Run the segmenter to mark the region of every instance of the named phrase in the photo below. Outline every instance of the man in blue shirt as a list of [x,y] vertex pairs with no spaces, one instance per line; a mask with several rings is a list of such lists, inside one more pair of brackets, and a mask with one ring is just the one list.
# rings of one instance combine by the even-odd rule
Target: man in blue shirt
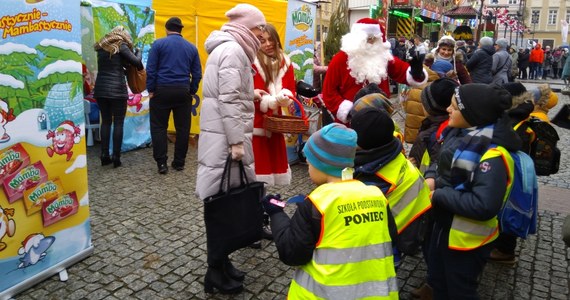
[[154,42],[150,51],[147,63],[147,88],[150,98],[150,126],[154,158],[157,163],[159,173],[164,174],[168,173],[167,158],[167,131],[169,116],[172,111],[176,134],[174,157],[171,166],[176,170],[180,171],[184,169],[185,159],[187,154],[190,130],[192,97],[197,91],[199,83],[202,77],[201,65],[197,49],[194,45],[185,40],[181,35],[183,25],[179,17],[172,17],[165,23],[167,37],[159,39]]

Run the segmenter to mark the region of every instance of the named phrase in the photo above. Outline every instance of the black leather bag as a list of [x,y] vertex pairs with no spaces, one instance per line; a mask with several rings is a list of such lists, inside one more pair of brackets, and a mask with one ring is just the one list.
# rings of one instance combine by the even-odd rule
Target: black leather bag
[[[230,188],[230,177],[232,160],[230,154],[227,159],[221,181],[219,192],[213,196],[207,197],[204,201],[204,219],[206,227],[208,250],[210,256],[217,257],[223,257],[228,255],[238,249],[243,248],[261,239],[262,232],[263,210],[261,202],[265,193],[264,182],[249,182],[246,176],[243,162],[239,161],[240,179],[240,186],[232,188]],[[227,188],[224,190],[224,182]]]

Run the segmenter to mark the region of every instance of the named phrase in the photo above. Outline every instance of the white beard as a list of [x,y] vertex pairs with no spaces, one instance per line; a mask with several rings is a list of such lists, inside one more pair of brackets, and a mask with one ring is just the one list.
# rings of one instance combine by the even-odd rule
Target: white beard
[[374,44],[366,43],[367,35],[363,32],[358,32],[354,33],[349,33],[343,36],[341,41],[342,45],[341,50],[345,52],[348,56],[348,67],[350,70],[350,75],[355,79],[358,84],[363,83],[378,83],[388,78],[387,70],[388,62],[394,59],[390,51],[391,46],[389,42],[382,42],[380,37]]

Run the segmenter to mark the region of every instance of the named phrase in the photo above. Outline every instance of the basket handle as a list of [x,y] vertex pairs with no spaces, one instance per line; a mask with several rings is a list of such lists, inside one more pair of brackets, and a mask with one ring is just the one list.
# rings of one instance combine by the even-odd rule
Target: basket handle
[[308,119],[306,116],[306,114],[302,103],[296,98],[288,95],[288,98],[292,100],[299,106],[301,114],[301,117],[304,122],[305,125],[309,124],[308,123]]

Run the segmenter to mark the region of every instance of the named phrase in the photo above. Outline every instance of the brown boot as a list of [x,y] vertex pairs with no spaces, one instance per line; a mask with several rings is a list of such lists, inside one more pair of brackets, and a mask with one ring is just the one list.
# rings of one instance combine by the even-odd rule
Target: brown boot
[[423,283],[419,288],[412,290],[411,294],[414,298],[424,300],[432,300],[433,298],[433,290],[427,283]]
[[496,248],[491,251],[489,258],[489,261],[508,265],[513,265],[516,263],[516,259],[514,254],[509,254],[502,252]]

